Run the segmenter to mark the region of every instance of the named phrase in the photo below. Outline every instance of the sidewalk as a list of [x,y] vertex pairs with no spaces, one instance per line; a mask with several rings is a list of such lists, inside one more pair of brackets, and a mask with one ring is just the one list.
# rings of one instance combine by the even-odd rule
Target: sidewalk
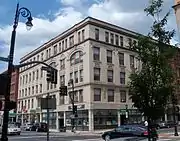
[[180,131],[179,134],[178,132],[179,136],[174,136],[174,133],[172,132],[170,133],[160,133],[159,136],[160,139],[179,139],[180,141]]

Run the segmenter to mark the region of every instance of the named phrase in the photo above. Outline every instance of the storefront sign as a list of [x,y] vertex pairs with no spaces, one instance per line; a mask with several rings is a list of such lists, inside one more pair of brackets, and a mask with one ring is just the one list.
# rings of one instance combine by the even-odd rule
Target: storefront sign
[[[77,105],[77,109],[84,109],[85,107],[85,105]],[[68,106],[68,110],[72,110],[72,106]]]

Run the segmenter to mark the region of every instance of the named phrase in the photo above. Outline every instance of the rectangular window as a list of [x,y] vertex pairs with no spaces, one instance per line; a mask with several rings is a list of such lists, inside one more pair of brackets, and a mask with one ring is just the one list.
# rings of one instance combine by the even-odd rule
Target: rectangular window
[[99,88],[94,88],[94,101],[101,101],[101,89]]
[[35,72],[33,70],[33,80],[35,80]]
[[126,91],[125,90],[121,90],[120,93],[120,102],[125,103],[126,101]]
[[78,71],[75,71],[74,74],[75,83],[78,83]]
[[62,42],[62,51],[64,51],[64,39]]
[[36,85],[36,95],[38,92],[38,85]]
[[67,39],[65,39],[65,49],[67,49]]
[[132,55],[130,55],[130,67],[133,67],[134,69],[134,56]]
[[114,34],[112,33],[111,32],[110,37],[111,44],[114,44]]
[[114,102],[114,90],[112,89],[108,89],[108,102]]
[[28,110],[30,107],[30,100],[28,100]]
[[96,47],[93,47],[93,60],[98,61],[100,60],[100,48]]
[[109,43],[109,32],[105,32],[105,42]]
[[34,94],[34,86],[32,86],[32,94]]
[[60,60],[60,70],[66,69],[65,68],[65,59],[61,59],[63,60]]
[[117,35],[115,35],[115,41],[117,46],[119,46],[119,36]]
[[42,84],[40,84],[40,93],[42,93]]
[[81,36],[80,32],[81,34],[80,30],[78,33],[78,43],[82,42],[81,41]]
[[63,51],[61,49],[61,41],[59,44],[59,52]]
[[42,51],[41,56],[41,61],[45,60],[44,59],[44,53]]
[[36,74],[36,80],[38,80],[39,76],[39,71],[37,69]]
[[82,103],[83,101],[83,90],[81,90],[83,89],[79,90],[79,102]]
[[80,82],[83,82],[83,70],[80,70],[79,73],[80,73],[79,78],[80,76],[79,80],[80,78]]
[[74,36],[71,36],[69,39],[69,45],[71,48],[74,44]]
[[96,81],[100,81],[100,68],[94,68],[94,80]]
[[65,85],[65,75],[61,75],[63,76],[60,76],[60,84],[61,86]]
[[57,53],[57,45],[54,45],[54,55],[58,54]]
[[27,88],[25,88],[25,96],[27,96]]
[[120,72],[120,84],[125,84],[125,72]]
[[31,73],[29,73],[29,82],[31,82]]
[[124,45],[124,41],[123,36],[120,36],[120,46],[123,47]]
[[95,29],[95,40],[99,40],[99,29]]
[[31,91],[30,90],[30,86],[28,89],[28,95],[30,95]]
[[46,53],[46,59],[48,59],[49,51],[47,48]]
[[109,70],[107,71],[108,75],[107,73],[108,77],[108,82],[113,82],[113,70]]
[[107,63],[112,63],[112,51],[111,50],[107,50]]
[[83,28],[82,33],[82,41],[84,41],[85,37],[85,30]]
[[119,53],[119,65],[124,66],[124,53]]
[[33,110],[34,104],[34,100],[32,98],[31,103],[31,107]]

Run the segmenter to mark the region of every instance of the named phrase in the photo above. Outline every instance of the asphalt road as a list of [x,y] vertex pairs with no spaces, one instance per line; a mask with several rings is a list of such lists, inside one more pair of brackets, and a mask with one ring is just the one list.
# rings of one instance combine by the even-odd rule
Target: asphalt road
[[[86,136],[78,135],[70,135],[67,133],[68,134],[61,133],[63,134],[59,133],[50,133],[50,141],[101,141],[103,140],[99,137],[101,136],[91,136],[93,135],[89,136],[85,135]],[[20,134],[22,135],[14,135],[8,136],[9,141],[46,141],[46,133],[29,132],[24,131]]]
[[[65,133],[50,133],[50,141],[104,141],[102,140],[100,135],[82,135]],[[27,131],[22,131],[21,135],[9,136],[8,135],[9,141],[46,141],[46,133],[33,132]],[[174,128],[169,128],[165,129],[161,129],[157,131],[160,133],[174,132]],[[113,141],[126,141],[126,138],[118,138],[120,139],[116,139]],[[180,131],[180,127],[178,127],[178,131]],[[135,139],[133,140],[128,140],[131,141],[135,141]]]

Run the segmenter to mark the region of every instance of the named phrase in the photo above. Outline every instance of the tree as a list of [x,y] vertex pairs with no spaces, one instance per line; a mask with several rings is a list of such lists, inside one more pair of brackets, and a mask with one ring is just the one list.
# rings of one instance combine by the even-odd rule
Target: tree
[[142,63],[142,67],[140,71],[134,71],[130,76],[130,82],[129,86],[130,90],[130,97],[134,103],[134,107],[138,108],[140,112],[142,112],[147,118],[149,124],[160,118],[160,117],[164,115],[165,108],[170,97],[173,91],[173,71],[170,65],[170,61],[173,57],[175,53],[175,48],[170,45],[170,41],[174,35],[174,30],[170,31],[166,30],[167,20],[170,12],[166,13],[161,19],[161,17],[163,2],[162,0],[151,0],[150,5],[143,10],[148,14],[146,15],[153,17],[154,21],[151,28],[151,32],[146,36],[140,36],[138,40],[138,44],[133,46],[133,50],[137,52],[138,56],[137,57]]

